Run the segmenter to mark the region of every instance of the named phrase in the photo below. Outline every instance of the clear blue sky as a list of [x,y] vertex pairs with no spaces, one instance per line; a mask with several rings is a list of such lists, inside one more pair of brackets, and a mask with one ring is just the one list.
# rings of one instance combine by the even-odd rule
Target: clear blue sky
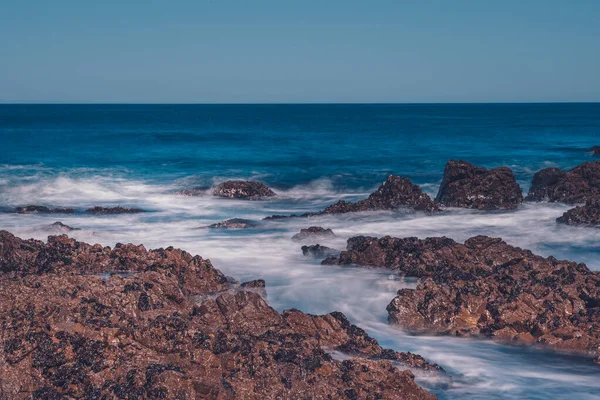
[[0,102],[227,102],[482,102],[531,101],[600,101],[600,0],[436,0],[257,0],[133,1],[0,0]]

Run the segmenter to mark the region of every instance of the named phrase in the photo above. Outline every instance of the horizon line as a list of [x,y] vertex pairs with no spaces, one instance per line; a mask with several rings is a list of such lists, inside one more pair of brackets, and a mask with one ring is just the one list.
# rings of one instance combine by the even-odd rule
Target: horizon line
[[0,100],[0,106],[7,105],[487,105],[528,104],[600,104],[600,100],[590,101],[491,101],[487,101],[477,102],[473,101],[461,102],[93,102],[63,102],[59,101],[53,102],[27,102],[23,101],[7,102]]

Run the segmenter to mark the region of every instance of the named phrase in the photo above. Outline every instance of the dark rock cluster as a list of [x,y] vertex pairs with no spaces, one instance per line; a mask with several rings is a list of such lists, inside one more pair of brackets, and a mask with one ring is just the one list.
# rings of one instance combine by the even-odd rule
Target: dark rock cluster
[[241,199],[254,200],[276,196],[275,192],[261,182],[251,181],[233,180],[224,182],[216,186],[213,191],[213,196],[237,199]]
[[500,167],[489,170],[485,168],[476,166],[464,161],[450,160],[446,165],[442,182],[435,201],[446,206],[485,210],[515,209],[522,202],[523,198],[521,189],[517,182],[513,173],[508,167]]
[[29,206],[17,207],[16,210],[17,213],[62,213],[69,214],[74,213],[74,209],[70,208],[50,208],[45,206],[35,205],[27,205]]
[[600,226],[600,198],[593,198],[588,200],[585,205],[579,206],[569,210],[556,220],[559,223],[570,225],[591,226]]
[[359,236],[349,239],[347,249],[339,257],[327,259],[322,263],[344,265],[353,264],[389,268],[406,276],[419,278],[423,281],[414,289],[402,289],[388,306],[389,321],[411,331],[466,336],[484,336],[513,342],[534,343],[549,347],[598,355],[600,343],[600,273],[591,271],[583,264],[538,256],[529,251],[508,245],[500,239],[481,236],[470,238],[463,244],[444,237],[422,239],[385,237],[379,238]]
[[318,244],[314,245],[308,245],[310,246],[305,245],[301,247],[302,252],[304,256],[310,256],[319,259],[323,259],[337,256],[340,252],[337,250]]
[[293,236],[292,235],[292,240],[299,241],[307,240],[311,240],[326,239],[335,237],[334,233],[331,229],[322,227],[312,226],[312,227],[301,229],[301,231]]
[[531,187],[525,199],[527,201],[542,201],[557,202],[571,204],[584,203],[600,195],[600,161],[593,162],[585,162],[566,172],[556,168],[547,168],[537,172],[534,176]]
[[[174,248],[147,250],[142,246],[119,244],[112,248],[78,242],[65,236],[50,236],[47,243],[35,240],[22,240],[5,231],[0,231],[0,396],[9,399],[109,398],[122,399],[201,399],[431,399],[436,398],[415,384],[412,373],[395,368],[390,361],[429,371],[442,371],[418,355],[387,350],[338,312],[314,317],[294,309],[279,313],[270,307],[258,293],[231,288],[233,281],[211,265],[210,261]],[[337,350],[350,356],[345,362],[333,359],[327,350]],[[107,271],[129,271],[129,276],[112,275],[108,278],[96,275]],[[265,282],[253,281],[246,287],[261,288]]]
[[140,213],[145,211],[137,208],[127,208],[119,206],[113,207],[106,207],[96,206],[86,210],[86,212],[94,214],[104,214],[108,215],[117,214],[121,214]]

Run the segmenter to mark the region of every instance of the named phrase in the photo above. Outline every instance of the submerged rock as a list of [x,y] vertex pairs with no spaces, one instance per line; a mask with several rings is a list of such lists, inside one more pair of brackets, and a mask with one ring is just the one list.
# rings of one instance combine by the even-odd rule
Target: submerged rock
[[64,213],[69,214],[74,213],[74,209],[70,208],[50,208],[45,206],[33,205],[30,205],[22,207],[17,207],[16,210],[17,213]]
[[236,180],[224,182],[216,186],[213,191],[213,195],[219,197],[254,200],[263,198],[276,196],[276,193],[264,184],[260,182]]
[[292,237],[292,240],[299,241],[310,239],[326,239],[335,237],[334,233],[331,229],[314,226],[307,228],[303,229]]
[[590,148],[589,147],[588,151],[593,152],[591,153],[595,156],[600,156],[600,146],[594,146]]
[[238,218],[229,219],[224,221],[209,225],[205,228],[220,229],[238,229],[253,228],[259,225],[254,221]]
[[64,224],[62,222],[58,221],[48,226],[50,227],[50,228],[58,230],[67,232],[71,231],[82,230],[79,228],[74,228]]
[[422,192],[418,186],[413,184],[408,178],[390,175],[382,185],[366,199],[353,203],[342,200],[326,208],[322,211],[312,215],[335,214],[363,211],[386,210],[393,210],[404,207],[418,211],[429,211],[427,212],[439,211],[437,204],[426,194]]
[[86,212],[94,214],[117,214],[140,213],[145,211],[137,208],[126,208],[118,206],[116,207],[106,207],[96,206],[86,210]]
[[446,206],[485,210],[515,209],[523,201],[522,191],[516,180],[512,171],[506,167],[500,167],[489,170],[485,168],[476,166],[462,160],[460,161],[450,160],[446,165],[442,182],[436,198],[436,201]]
[[[7,398],[217,398],[221,399],[336,398],[435,399],[416,385],[412,372],[396,369],[388,360],[395,360],[426,371],[442,371],[439,367],[416,355],[383,349],[376,341],[337,312],[319,316],[305,314],[297,310],[277,312],[256,292],[230,289],[228,278],[204,259],[175,248],[147,250],[142,246],[118,244],[114,249],[79,242],[64,235],[49,237],[48,243],[35,240],[22,240],[5,231],[0,232],[0,393]],[[129,271],[132,275],[102,278],[93,274],[108,270]],[[329,348],[346,353],[351,359],[344,361],[334,360],[328,353]],[[259,280],[246,286],[260,287]]]
[[332,257],[336,257],[340,252],[337,250],[324,246],[319,245],[321,244],[315,244],[317,245],[303,246],[301,248],[304,256],[311,256],[320,259],[324,259]]
[[569,204],[583,203],[600,195],[600,161],[593,162],[585,162],[570,170],[565,172],[557,168],[547,168],[539,171],[534,175],[531,187],[524,201],[540,201],[559,202]]
[[482,336],[525,344],[534,343],[548,347],[599,355],[600,337],[600,273],[591,271],[583,264],[538,256],[529,251],[508,245],[500,239],[481,236],[470,238],[463,244],[444,237],[422,239],[385,237],[379,238],[359,236],[348,240],[348,249],[335,258],[324,260],[324,264],[354,264],[389,268],[409,277],[416,277],[424,280],[414,289],[401,289],[387,308],[390,323],[399,324],[408,331],[467,336]]
[[569,210],[556,220],[559,223],[570,225],[596,226],[600,226],[600,198],[593,198],[595,199],[588,200],[585,205],[576,207]]

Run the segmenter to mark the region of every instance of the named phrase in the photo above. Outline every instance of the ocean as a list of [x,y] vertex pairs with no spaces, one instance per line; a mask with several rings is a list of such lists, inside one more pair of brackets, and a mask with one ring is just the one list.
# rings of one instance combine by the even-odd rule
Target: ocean
[[[216,267],[239,280],[265,278],[269,303],[279,311],[293,307],[312,314],[341,311],[385,346],[401,351],[411,350],[446,368],[452,379],[437,379],[417,375],[417,382],[443,399],[495,399],[600,398],[600,369],[586,357],[524,347],[509,346],[490,341],[437,336],[412,336],[387,323],[386,307],[399,288],[416,286],[415,282],[378,269],[326,266],[303,256],[299,244],[289,239],[302,228],[315,225],[333,229],[337,237],[321,244],[343,250],[347,238],[358,235],[414,237],[447,236],[460,241],[479,234],[501,237],[507,242],[540,254],[586,263],[592,270],[600,270],[600,229],[558,226],[554,220],[570,207],[562,204],[525,204],[511,212],[487,212],[453,209],[438,215],[381,212],[322,216],[317,218],[267,221],[257,228],[244,230],[212,230],[199,228],[232,217],[260,220],[269,215],[317,211],[341,199],[354,200],[368,196],[390,173],[407,177],[435,197],[448,159],[461,159],[489,168],[504,165],[512,169],[526,194],[534,172],[547,167],[570,168],[594,158],[587,148],[600,144],[600,104],[310,105],[0,105],[0,227],[22,238],[44,239],[57,232],[47,226],[57,220],[81,230],[68,233],[78,240],[112,246],[119,242],[142,244],[147,248],[175,246],[210,259]],[[247,201],[177,195],[178,190],[197,186],[209,187],[228,179],[261,180],[279,195],[267,201]],[[84,210],[95,205],[143,208],[147,213],[103,216],[78,213],[67,215],[13,213],[15,207],[31,204]]]

